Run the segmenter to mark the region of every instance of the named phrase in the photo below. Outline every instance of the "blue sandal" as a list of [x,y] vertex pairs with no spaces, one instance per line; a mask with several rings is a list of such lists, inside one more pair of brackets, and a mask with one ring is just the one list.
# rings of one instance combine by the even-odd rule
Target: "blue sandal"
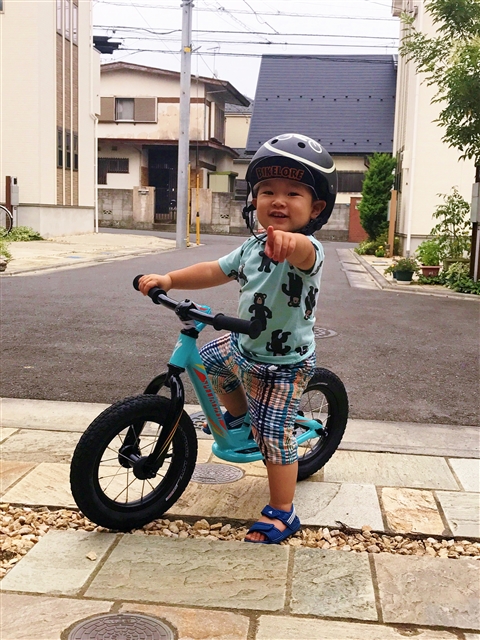
[[264,535],[266,539],[259,541],[249,540],[245,537],[245,542],[264,544],[278,544],[298,531],[301,526],[300,520],[296,514],[293,504],[291,511],[288,512],[272,508],[269,504],[262,510],[261,514],[273,519],[277,519],[286,525],[286,529],[282,532],[272,524],[261,522],[257,522],[248,530],[247,535],[254,532],[258,532]]

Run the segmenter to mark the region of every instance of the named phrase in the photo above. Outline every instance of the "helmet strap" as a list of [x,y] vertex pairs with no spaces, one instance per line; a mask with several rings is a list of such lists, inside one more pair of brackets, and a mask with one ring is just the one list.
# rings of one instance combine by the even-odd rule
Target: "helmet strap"
[[252,203],[248,204],[248,199],[249,191],[247,194],[245,207],[242,210],[242,216],[245,222],[247,227],[252,235],[260,242],[265,242],[266,234],[259,236],[255,233],[253,226],[253,212],[255,211],[255,207]]

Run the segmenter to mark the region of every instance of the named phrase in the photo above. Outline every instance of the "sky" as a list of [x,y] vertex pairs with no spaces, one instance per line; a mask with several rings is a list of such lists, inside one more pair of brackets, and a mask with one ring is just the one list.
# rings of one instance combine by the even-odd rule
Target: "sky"
[[[192,18],[192,40],[193,52],[191,62],[192,74],[229,81],[236,89],[249,98],[254,98],[262,54],[318,55],[323,54],[396,54],[398,46],[399,19],[391,16],[391,0],[253,0],[194,0]],[[102,63],[120,60],[180,72],[180,61],[182,18],[181,0],[93,0],[94,35],[106,35],[122,43],[120,49],[112,55],[102,55]]]

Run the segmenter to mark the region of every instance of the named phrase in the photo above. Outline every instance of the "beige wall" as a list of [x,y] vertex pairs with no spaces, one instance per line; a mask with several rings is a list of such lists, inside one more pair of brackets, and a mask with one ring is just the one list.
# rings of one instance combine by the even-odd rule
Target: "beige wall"
[[225,144],[230,147],[235,148],[245,148],[248,136],[248,133],[251,120],[251,115],[227,114],[225,120],[226,120],[225,139]]
[[[401,192],[398,199],[397,228],[401,236],[411,236],[411,248],[413,252],[435,224],[431,214],[442,201],[438,194],[450,193],[453,186],[457,186],[465,199],[470,202],[472,185],[475,175],[473,161],[459,161],[460,152],[450,148],[441,139],[444,132],[434,121],[438,116],[441,108],[439,104],[431,105],[435,90],[424,82],[425,75],[416,73],[413,63],[406,63],[404,59],[399,57],[394,143],[394,154],[400,154],[403,167]],[[408,1],[404,0],[401,10],[418,6],[415,27],[429,35],[434,35],[435,30],[430,17],[425,11],[424,0]],[[399,0],[394,5],[399,9]]]
[[[80,2],[78,10],[79,98],[78,106],[79,172],[70,177],[70,193],[78,194],[78,206],[57,206],[57,99],[56,0],[45,0],[41,2],[5,2],[5,12],[0,15],[0,202],[5,202],[5,175],[12,175],[18,178],[20,198],[18,217],[19,223],[34,227],[46,237],[93,230],[94,192],[94,162],[95,154],[94,121],[91,116],[92,71],[99,62],[98,54],[91,58],[90,0]],[[76,113],[76,105],[72,103],[69,114]]]
[[111,157],[118,158],[129,158],[129,173],[107,173],[107,184],[99,184],[98,189],[131,189],[140,186],[141,177],[140,173],[142,154],[141,148],[130,145],[115,145],[118,150],[112,150],[112,144],[108,142],[102,141],[99,145],[98,157],[103,158]]

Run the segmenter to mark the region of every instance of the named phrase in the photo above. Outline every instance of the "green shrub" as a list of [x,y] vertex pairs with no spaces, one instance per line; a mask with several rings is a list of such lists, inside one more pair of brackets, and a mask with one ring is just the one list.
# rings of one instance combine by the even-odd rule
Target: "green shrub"
[[480,295],[480,282],[474,282],[469,273],[469,265],[464,263],[454,263],[449,267],[444,276],[446,286],[456,292]]
[[[19,226],[12,229],[8,235],[8,242],[22,241],[26,241],[43,240],[42,236],[36,231],[29,227],[25,226]],[[6,237],[7,235],[6,229],[0,226],[0,237]]]
[[391,192],[394,182],[394,171],[396,164],[396,159],[389,154],[381,153],[375,153],[370,159],[370,165],[365,177],[362,188],[362,198],[358,206],[361,224],[371,240],[375,240],[388,229],[388,221],[387,223],[389,201],[391,197]]
[[[360,243],[358,247],[353,250],[360,255],[376,255],[376,252],[382,247],[385,251],[385,247],[388,242],[388,234],[385,232],[378,236],[377,240],[372,240],[368,239]],[[397,237],[395,237],[394,242],[394,255],[398,255],[400,250],[400,239]],[[376,256],[379,257],[384,257],[382,256]]]
[[12,255],[8,249],[9,241],[8,243],[4,237],[0,237],[0,257],[3,257],[7,262],[12,259]]
[[453,187],[451,195],[440,194],[444,200],[444,204],[438,206],[432,216],[439,221],[432,229],[429,235],[438,242],[440,251],[440,259],[447,258],[463,258],[464,254],[470,252],[471,239],[470,204],[464,200],[456,187]]
[[417,249],[417,253],[422,264],[426,266],[435,266],[440,264],[441,247],[437,239],[432,238],[422,242]]

